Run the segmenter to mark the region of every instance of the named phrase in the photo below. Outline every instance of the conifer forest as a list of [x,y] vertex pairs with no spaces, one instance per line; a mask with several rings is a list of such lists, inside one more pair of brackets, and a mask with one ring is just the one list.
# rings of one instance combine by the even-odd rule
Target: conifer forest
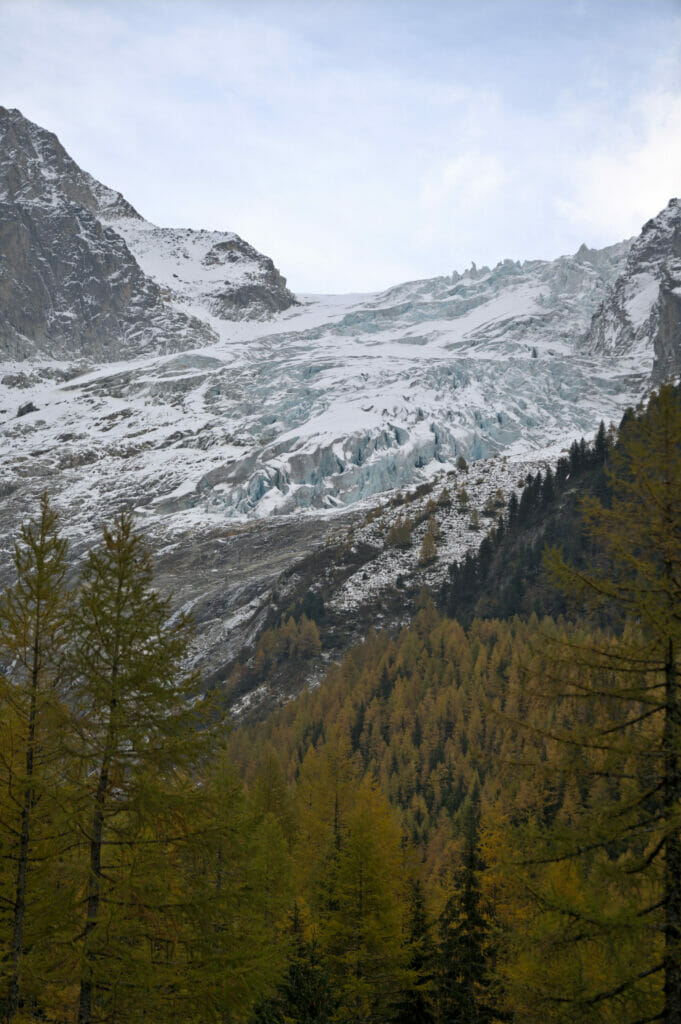
[[[636,1024],[681,1022],[681,398],[673,385],[664,385],[609,432],[602,425],[593,443],[577,442],[554,468],[527,479],[473,554],[451,565],[445,586],[421,594],[417,613],[399,632],[372,628],[319,683],[260,720],[229,719],[221,686],[206,683],[191,665],[192,622],[156,592],[149,546],[129,513],[116,515],[84,557],[72,561],[57,508],[47,493],[15,539],[13,582],[0,597],[0,1004],[4,1024]],[[263,680],[283,656],[294,665],[320,653],[319,609],[307,602],[262,635],[253,668]],[[418,562],[434,560],[439,523],[452,506],[444,500],[432,510]],[[409,522],[398,518],[387,543],[411,544]]]

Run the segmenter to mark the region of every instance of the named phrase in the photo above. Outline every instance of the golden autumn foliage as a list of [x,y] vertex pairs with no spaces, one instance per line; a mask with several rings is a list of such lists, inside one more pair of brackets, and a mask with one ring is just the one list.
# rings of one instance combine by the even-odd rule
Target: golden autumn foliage
[[[0,602],[0,644],[3,654],[0,772],[0,1007],[5,1019],[90,1024],[99,1019],[192,1024],[229,1020],[239,1024],[452,1024],[456,1022],[544,1024],[681,1024],[681,693],[678,686],[681,639],[681,410],[670,388],[652,399],[647,418],[631,418],[612,457],[609,503],[585,505],[586,526],[600,549],[591,566],[577,572],[555,552],[547,556],[551,570],[576,601],[573,620],[476,620],[466,629],[439,614],[425,595],[412,622],[393,636],[371,631],[322,682],[260,723],[239,725],[218,740],[207,713],[197,733],[200,699],[196,677],[182,669],[189,633],[152,591],[149,560],[125,515],[87,560],[77,594],[61,593],[64,548],[51,538],[52,639],[36,661],[33,552]],[[312,658],[320,653],[317,626],[303,614],[263,633],[254,659],[263,675],[278,660]]]

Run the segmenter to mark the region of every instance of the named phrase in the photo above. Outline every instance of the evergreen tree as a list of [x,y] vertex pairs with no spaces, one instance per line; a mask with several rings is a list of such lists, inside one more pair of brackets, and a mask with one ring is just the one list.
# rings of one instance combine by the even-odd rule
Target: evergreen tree
[[594,459],[597,465],[605,464],[610,443],[603,419],[601,421],[594,442]]
[[508,504],[508,526],[509,530],[514,529],[518,521],[518,514],[519,504],[515,492],[512,492]]
[[258,1006],[254,1015],[253,1024],[329,1024],[333,1019],[336,1004],[330,980],[316,938],[307,938],[299,906],[295,903],[290,919],[289,931],[291,946],[286,974],[278,986],[276,995]]
[[[78,722],[78,752],[83,789],[78,826],[86,838],[85,911],[80,940],[78,1023],[83,1024],[113,1015],[140,1016],[148,989],[148,960],[144,953],[145,920],[162,912],[163,896],[147,898],[145,880],[137,875],[136,849],[143,851],[163,842],[163,834],[150,842],[149,825],[160,808],[153,800],[164,779],[169,781],[196,763],[207,735],[198,731],[202,721],[197,676],[182,670],[191,634],[187,618],[172,619],[168,602],[160,599],[153,589],[150,557],[128,514],[121,514],[111,528],[104,528],[101,546],[87,554],[73,621],[69,666],[72,677],[71,699]],[[160,806],[167,812],[167,789]]]
[[435,965],[435,949],[426,910],[426,903],[421,884],[417,878],[411,885],[407,935],[409,986],[403,994],[400,1000],[395,1020],[397,1024],[435,1024],[435,1015],[432,1003],[433,999],[433,985]]
[[[646,413],[626,420],[608,470],[613,502],[606,508],[595,498],[584,502],[585,531],[600,549],[596,563],[583,570],[572,569],[555,550],[546,559],[554,578],[581,607],[619,626],[613,634],[553,633],[551,645],[554,663],[534,689],[542,694],[543,717],[535,719],[536,734],[546,736],[551,755],[546,762],[555,786],[570,777],[591,797],[586,807],[549,815],[547,826],[531,818],[506,839],[525,851],[524,885],[537,901],[536,928],[527,930],[527,944],[505,971],[511,985],[518,979],[518,967],[531,948],[534,967],[527,987],[542,992],[544,1005],[559,1020],[603,1020],[616,1013],[619,1021],[660,1020],[670,1024],[681,1023],[681,689],[678,676],[681,653],[681,409],[677,392],[668,384],[652,397]],[[558,949],[562,960],[559,973],[551,965]]]
[[554,476],[550,467],[548,467],[546,473],[543,484],[541,498],[542,505],[545,509],[550,507],[555,497]]
[[479,848],[477,800],[469,796],[461,812],[464,837],[464,846],[462,864],[454,879],[454,891],[447,901],[439,920],[439,938],[437,984],[438,1019],[441,1024],[459,1024],[462,1020],[469,1024],[485,1024],[494,1020],[496,1015],[490,1004],[490,989],[489,974],[491,951],[479,878],[481,867]]
[[65,757],[60,740],[68,716],[64,700],[61,663],[68,619],[69,595],[66,587],[67,541],[58,535],[58,517],[43,493],[38,519],[23,526],[13,552],[17,582],[0,596],[0,657],[6,669],[0,681],[0,819],[5,838],[1,848],[0,977],[4,1020],[10,1023],[23,1003],[41,993],[41,985],[36,990],[36,979],[49,973],[47,957],[50,926],[65,911],[61,899],[51,891],[56,879],[44,877],[57,863],[59,845],[54,842],[64,823],[55,820],[60,817],[57,789],[63,781]]

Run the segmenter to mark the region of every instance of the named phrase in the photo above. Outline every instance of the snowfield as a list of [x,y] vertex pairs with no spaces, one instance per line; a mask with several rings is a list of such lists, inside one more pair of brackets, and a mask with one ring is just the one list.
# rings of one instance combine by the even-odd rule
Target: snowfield
[[[452,469],[459,454],[473,460],[504,454],[513,460],[542,459],[557,452],[574,437],[593,434],[601,419],[618,421],[625,406],[639,399],[651,374],[652,358],[580,352],[578,345],[600,300],[623,263],[627,245],[547,263],[504,264],[429,281],[410,283],[376,296],[302,296],[299,304],[266,320],[226,321],[210,313],[212,272],[204,279],[197,276],[211,239],[189,239],[204,255],[192,262],[170,300],[210,326],[220,341],[188,352],[144,356],[79,372],[66,362],[6,363],[0,383],[1,463],[5,483],[33,494],[47,485],[57,496],[75,530],[94,510],[106,516],[124,501],[174,530],[216,522],[346,506]],[[175,252],[176,239],[148,228],[127,237],[129,246],[142,237],[145,248],[139,260],[170,293],[168,251]]]

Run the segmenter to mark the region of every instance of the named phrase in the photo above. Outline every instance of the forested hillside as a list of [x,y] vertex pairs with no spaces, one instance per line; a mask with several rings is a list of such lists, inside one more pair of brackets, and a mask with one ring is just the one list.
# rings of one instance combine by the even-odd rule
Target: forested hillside
[[[0,597],[1,738],[0,773],[0,998],[5,1021],[222,1021],[250,1024],[412,1024],[678,1021],[681,1010],[681,696],[678,685],[681,590],[681,409],[677,392],[665,386],[640,413],[626,416],[616,442],[601,431],[592,449],[578,444],[554,474],[529,479],[479,554],[454,572],[447,597],[463,621],[444,616],[425,592],[412,622],[395,635],[372,630],[320,683],[261,722],[226,728],[219,689],[205,697],[198,677],[185,669],[191,625],[154,592],[150,558],[128,515],[119,515],[85,559],[73,587],[67,583],[67,546],[48,498],[19,536],[15,556],[16,583]],[[315,609],[310,603],[273,638],[304,654],[316,648]],[[541,582],[536,552],[549,538],[565,534],[567,551],[547,550]],[[481,618],[486,608],[524,614]]]
[[[573,565],[582,567],[595,557],[597,549],[583,530],[580,501],[588,495],[595,496],[605,504],[609,503],[608,461],[615,443],[615,433],[602,422],[594,440],[590,445],[583,439],[572,443],[568,455],[560,458],[554,468],[538,472],[518,481],[520,498],[515,491],[511,493],[505,513],[482,541],[479,549],[450,567],[450,578],[440,591],[439,600],[442,610],[462,623],[470,623],[474,617],[506,617],[518,614],[526,616],[530,613],[558,615],[570,612],[568,598],[543,572],[543,553],[546,545],[559,545]],[[629,417],[629,412],[623,419],[620,429]]]
[[[677,393],[667,387],[644,414],[625,416],[616,447],[602,429],[592,449],[577,444],[553,474],[528,480],[521,501],[480,554],[454,573],[448,599],[461,602],[465,614],[515,603],[518,612],[555,602],[560,618],[473,619],[467,627],[440,615],[426,598],[412,626],[395,637],[374,633],[331,672],[322,686],[286,706],[264,723],[235,731],[230,748],[247,780],[255,763],[276,753],[293,790],[318,759],[343,757],[381,789],[396,813],[410,857],[412,891],[421,893],[422,945],[429,953],[417,961],[425,988],[419,1019],[556,1021],[673,1020],[679,994],[679,967],[673,944],[679,883],[674,867],[678,841],[678,616],[681,557],[681,415]],[[541,580],[536,551],[555,536],[565,537],[571,567],[556,550],[548,556],[548,571]],[[508,558],[520,585],[514,596],[503,588]],[[577,510],[577,482],[588,495]],[[452,926],[462,945],[451,945]]]

